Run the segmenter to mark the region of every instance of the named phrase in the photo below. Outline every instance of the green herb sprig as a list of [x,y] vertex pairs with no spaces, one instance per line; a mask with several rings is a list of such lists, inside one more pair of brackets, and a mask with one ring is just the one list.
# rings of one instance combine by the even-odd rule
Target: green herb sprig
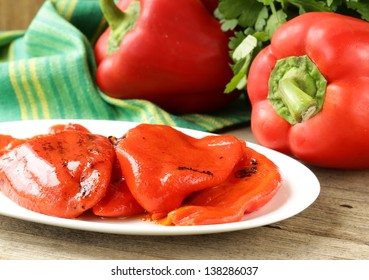
[[369,22],[369,0],[219,0],[218,7],[215,12],[215,16],[221,21],[223,32],[233,32],[229,45],[231,50],[230,55],[233,61],[232,68],[234,73],[234,77],[226,86],[225,93],[229,93],[237,89],[242,90],[246,88],[248,72],[253,59],[257,54],[261,50],[268,45],[275,31],[285,22],[303,13],[315,11],[325,11],[334,12],[360,18]]

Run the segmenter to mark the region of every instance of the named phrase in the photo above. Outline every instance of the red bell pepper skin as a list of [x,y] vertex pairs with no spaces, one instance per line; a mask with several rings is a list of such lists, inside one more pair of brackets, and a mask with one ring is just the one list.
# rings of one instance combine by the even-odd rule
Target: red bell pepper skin
[[40,135],[27,139],[3,154],[0,158],[0,191],[21,206],[34,211],[53,216],[68,218],[77,217],[100,201],[105,194],[110,181],[115,151],[109,140],[103,136],[72,130],[68,130],[53,134]]
[[209,136],[199,139],[187,135],[169,126],[142,124],[128,131],[125,136],[117,140],[115,146],[117,157],[121,166],[122,173],[132,194],[141,206],[156,219],[165,216],[169,212],[179,207],[184,199],[192,193],[221,183],[226,180],[236,164],[242,159],[245,143],[232,136],[225,135],[221,136]]
[[1,154],[3,149],[5,149],[11,142],[15,140],[15,138],[14,138],[10,135],[6,135],[0,134],[0,156]]
[[207,9],[210,13],[211,14],[213,15],[214,12],[218,6],[219,2],[218,0],[201,0],[201,1],[203,4]]
[[[254,134],[259,143],[270,148],[290,154],[310,164],[329,168],[352,169],[365,169],[369,167],[369,23],[350,17],[332,13],[315,12],[301,15],[289,21],[278,29],[272,39],[271,44],[257,55],[251,66],[248,78],[248,92],[252,105],[251,127]],[[300,59],[302,57],[307,58],[314,69],[309,73],[303,69],[308,64],[289,66],[285,68],[278,66],[288,61]],[[297,107],[302,108],[308,103],[302,102],[290,102],[297,97],[309,99],[312,103],[299,113]],[[318,72],[325,79],[325,83],[313,76]],[[303,78],[294,77],[294,73],[299,72]],[[316,93],[318,88],[325,96]],[[274,93],[273,84],[278,89]],[[319,95],[320,101],[315,99]],[[289,67],[293,70],[288,71]]]
[[[122,174],[119,162],[115,158],[112,170],[111,178],[109,186],[104,196],[97,204],[92,207],[92,211],[95,215],[99,216],[108,217],[114,217],[129,216],[145,212],[144,209],[139,205],[130,192],[127,186],[124,178]],[[90,133],[90,131],[85,127],[79,124],[73,123],[66,124],[60,124],[54,125],[49,128],[49,134],[55,134],[67,130],[72,130],[85,132]]]
[[118,4],[119,9],[126,11],[133,3],[138,2],[140,7],[139,15],[134,25],[123,37],[118,45],[118,49],[109,54],[108,42],[112,32],[111,26],[100,37],[95,46],[95,54],[97,65],[96,81],[101,90],[110,97],[125,99],[145,99],[153,102],[170,112],[179,113],[210,112],[225,106],[237,97],[238,93],[224,94],[225,86],[234,74],[229,66],[230,61],[228,44],[229,40],[228,35],[221,31],[220,24],[207,9],[214,8],[208,3],[206,8],[201,1],[195,0],[121,0]]
[[67,124],[57,124],[50,127],[48,131],[49,134],[54,134],[58,133],[62,131],[69,130],[80,131],[90,133],[90,131],[85,127],[79,124],[73,123],[69,123]]
[[115,161],[113,168],[111,181],[109,186],[105,195],[92,209],[93,213],[98,216],[109,217],[115,217],[130,216],[146,212],[142,207],[136,200],[131,193],[122,174],[121,168],[118,160]]
[[186,226],[227,223],[240,221],[244,216],[245,213],[250,213],[258,209],[263,206],[272,199],[279,189],[282,181],[278,168],[273,162],[263,155],[250,148],[245,147],[243,159],[237,164],[232,172],[225,182],[219,185],[196,192],[187,199],[185,201],[181,207],[170,212],[166,218],[159,220],[159,223],[166,225],[175,225]]
[[25,139],[21,139],[15,138],[9,135],[0,135],[0,157],[4,154],[11,150],[17,146],[25,142],[26,141]]
[[[26,139],[17,139],[10,135],[6,135],[0,134],[0,156],[10,150],[26,141]],[[89,130],[83,126],[78,124],[72,123],[68,123],[70,124],[60,124],[54,125],[49,128],[48,134],[53,134],[66,130],[77,130],[87,132],[89,132]]]

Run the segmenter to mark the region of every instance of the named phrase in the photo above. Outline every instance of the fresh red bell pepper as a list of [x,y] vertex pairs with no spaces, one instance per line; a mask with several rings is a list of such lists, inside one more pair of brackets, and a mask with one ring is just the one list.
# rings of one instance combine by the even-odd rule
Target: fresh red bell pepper
[[38,135],[34,137],[20,141],[11,149],[7,149],[0,157],[0,191],[21,206],[34,211],[53,216],[68,218],[75,218],[93,206],[104,197],[110,180],[115,152],[113,147],[108,139],[102,136],[75,130],[66,130],[53,134]]
[[214,14],[214,12],[218,6],[219,2],[218,0],[201,0],[201,1],[203,4],[211,14]]
[[233,75],[229,63],[228,35],[221,31],[220,24],[207,9],[212,10],[214,6],[214,0],[206,3],[207,7],[199,0],[121,0],[116,8],[112,0],[101,0],[102,10],[110,26],[100,37],[95,46],[95,55],[98,66],[96,76],[97,84],[104,93],[111,97],[123,99],[145,99],[153,102],[171,112],[178,113],[209,112],[223,107],[237,97],[238,93],[224,94],[225,86]]
[[236,164],[242,159],[245,143],[230,135],[214,136],[209,136],[198,139],[185,134],[169,126],[142,124],[128,131],[124,137],[117,139],[115,146],[117,157],[122,169],[122,173],[132,194],[141,206],[156,219],[163,217],[169,212],[179,207],[184,199],[194,192],[213,186],[219,185],[226,180]]
[[369,23],[358,19],[333,13],[315,12],[301,15],[287,22],[276,31],[269,46],[263,49],[254,60],[249,72],[247,89],[252,105],[251,127],[256,139],[263,145],[293,155],[310,164],[324,167],[348,169],[360,169],[369,168]]
[[278,168],[273,162],[263,155],[250,148],[245,147],[243,159],[238,163],[226,181],[219,185],[196,192],[184,201],[183,206],[170,212],[167,216],[158,222],[165,225],[178,225],[182,226],[195,225],[217,224],[233,222],[239,221],[243,218],[245,213],[250,213],[260,208],[272,199],[279,189],[282,180]]

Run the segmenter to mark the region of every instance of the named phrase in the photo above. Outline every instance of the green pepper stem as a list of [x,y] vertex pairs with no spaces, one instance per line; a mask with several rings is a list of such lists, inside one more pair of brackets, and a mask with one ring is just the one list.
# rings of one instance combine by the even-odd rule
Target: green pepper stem
[[313,61],[306,55],[301,56],[291,56],[278,60],[274,68],[271,73],[268,83],[268,98],[277,114],[293,125],[299,122],[306,121],[318,113],[322,109],[325,97],[327,82]]
[[113,0],[100,0],[100,4],[101,10],[106,20],[111,28],[111,31],[108,42],[108,54],[112,53],[119,49],[120,43],[125,35],[129,30],[133,29],[136,23],[138,17],[140,13],[140,3],[137,1],[132,1],[131,3],[125,11],[125,12],[119,9]]
[[112,30],[116,30],[119,26],[124,18],[124,12],[119,9],[116,5],[114,1],[115,0],[100,0],[100,6],[103,14],[105,18]]
[[279,81],[279,90],[281,98],[286,105],[291,115],[295,120],[295,121],[299,123],[308,120],[315,112],[317,108],[317,102],[308,94],[301,89],[293,78],[284,78]]
[[272,14],[274,15],[277,20],[278,23],[280,24],[284,23],[280,20],[280,18],[273,2],[270,4],[271,11],[272,9]]

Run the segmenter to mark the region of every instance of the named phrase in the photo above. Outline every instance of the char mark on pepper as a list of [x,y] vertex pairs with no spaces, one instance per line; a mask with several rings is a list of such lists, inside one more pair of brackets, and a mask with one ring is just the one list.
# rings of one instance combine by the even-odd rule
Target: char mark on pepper
[[257,173],[257,167],[253,166],[251,167],[246,167],[242,169],[236,171],[235,173],[235,177],[238,178],[242,178],[251,177],[252,175]]
[[180,166],[176,169],[181,170],[187,170],[200,173],[203,174],[210,175],[208,176],[213,176],[213,173],[211,171],[207,170],[200,170],[190,167]]

